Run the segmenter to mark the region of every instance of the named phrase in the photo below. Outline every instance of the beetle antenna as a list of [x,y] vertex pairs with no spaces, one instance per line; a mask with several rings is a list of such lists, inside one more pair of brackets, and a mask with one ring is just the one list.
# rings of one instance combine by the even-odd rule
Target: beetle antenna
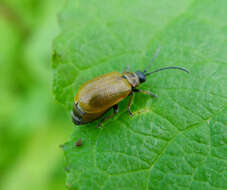
[[144,72],[145,76],[147,76],[154,73],[165,70],[173,69],[177,69],[185,72],[189,74],[189,71],[184,68],[180,67],[163,67],[165,68],[161,68],[151,72]]
[[150,63],[147,67],[147,69],[144,70],[144,73],[146,73],[148,68],[151,66],[154,61],[158,55],[160,51],[161,47],[159,45],[155,53],[155,54],[152,58]]

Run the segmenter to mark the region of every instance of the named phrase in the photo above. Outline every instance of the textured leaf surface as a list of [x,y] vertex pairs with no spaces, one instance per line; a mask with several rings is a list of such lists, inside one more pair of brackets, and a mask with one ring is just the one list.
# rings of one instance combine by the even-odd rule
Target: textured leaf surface
[[[227,45],[227,16],[225,8],[227,4],[226,0],[204,0],[200,1],[178,0],[173,2],[168,0],[150,1],[127,0],[97,1],[68,0],[60,15],[59,20],[61,31],[54,44],[53,66],[54,76],[53,88],[56,99],[69,110],[72,108],[73,98],[81,84],[101,74],[113,71],[123,71],[127,64],[132,71],[141,70],[148,64],[158,45],[162,46],[160,55],[152,66],[152,70],[165,66],[182,66],[190,70],[191,74],[187,75],[177,71],[168,71],[152,75],[140,88],[150,90],[160,97],[156,100],[141,94],[136,94],[132,108],[135,117],[129,117],[127,111],[127,99],[120,103],[120,113],[114,118],[105,123],[102,129],[96,129],[97,122],[81,127],[76,127],[70,141],[64,145],[67,167],[67,186],[71,189],[120,189],[124,190],[141,189],[171,189],[227,189],[227,104]],[[83,142],[82,147],[75,147],[74,143],[81,137]]]

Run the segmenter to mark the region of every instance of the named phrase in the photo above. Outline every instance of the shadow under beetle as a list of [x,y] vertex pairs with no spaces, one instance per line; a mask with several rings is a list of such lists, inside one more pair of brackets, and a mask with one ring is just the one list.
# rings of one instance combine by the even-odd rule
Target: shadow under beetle
[[[179,67],[164,67],[151,72],[147,72],[147,70],[134,72],[130,72],[126,71],[122,73],[118,72],[113,72],[102,75],[95,78],[87,82],[79,88],[79,90],[74,99],[74,103],[72,115],[72,119],[73,123],[77,125],[86,124],[91,122],[97,119],[105,113],[110,109],[113,108],[113,114],[105,117],[99,122],[98,127],[106,120],[113,117],[118,111],[118,103],[128,96],[130,96],[128,104],[128,113],[132,116],[130,109],[132,102],[133,94],[139,92],[149,95],[155,98],[158,97],[151,92],[138,89],[137,87],[142,83],[146,81],[146,76],[161,71],[171,69],[177,69],[189,73],[186,69]],[[150,66],[157,56],[161,48],[158,48],[154,56],[151,61]]]

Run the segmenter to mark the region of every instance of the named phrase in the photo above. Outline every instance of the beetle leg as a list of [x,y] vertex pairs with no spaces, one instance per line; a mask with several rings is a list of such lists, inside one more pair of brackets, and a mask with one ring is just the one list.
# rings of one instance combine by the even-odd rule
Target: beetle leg
[[131,107],[132,102],[133,98],[133,92],[130,92],[132,93],[128,96],[130,96],[128,104],[128,112],[130,116],[134,116],[133,115],[130,109]]
[[116,114],[118,113],[118,105],[117,104],[112,107],[113,109],[113,113],[110,115],[103,118],[98,124],[97,128],[101,127],[102,123],[107,120],[111,118]]
[[138,89],[133,89],[134,92],[139,92],[144,94],[149,95],[155,98],[159,97],[158,96],[149,91],[142,90]]

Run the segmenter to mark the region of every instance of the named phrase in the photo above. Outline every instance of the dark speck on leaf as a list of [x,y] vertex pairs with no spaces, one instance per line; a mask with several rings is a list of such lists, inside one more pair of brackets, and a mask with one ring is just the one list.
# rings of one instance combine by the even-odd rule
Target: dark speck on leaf
[[82,145],[82,141],[81,138],[79,139],[75,142],[75,146],[77,147]]

